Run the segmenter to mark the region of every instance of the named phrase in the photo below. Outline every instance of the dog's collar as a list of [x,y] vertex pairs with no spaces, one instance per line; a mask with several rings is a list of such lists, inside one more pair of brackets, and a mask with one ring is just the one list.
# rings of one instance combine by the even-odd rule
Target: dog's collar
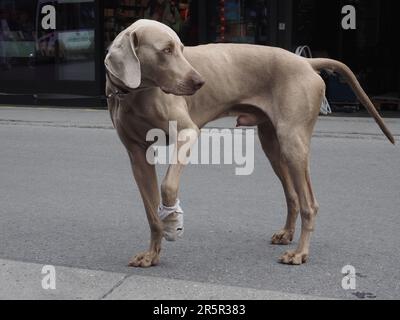
[[116,89],[116,90],[106,96],[107,99],[110,99],[116,97],[124,97],[134,93],[147,90],[152,89],[151,87],[141,87],[134,89],[128,90],[130,91],[121,88],[121,87],[114,82],[108,72],[106,72],[106,76],[110,82]]

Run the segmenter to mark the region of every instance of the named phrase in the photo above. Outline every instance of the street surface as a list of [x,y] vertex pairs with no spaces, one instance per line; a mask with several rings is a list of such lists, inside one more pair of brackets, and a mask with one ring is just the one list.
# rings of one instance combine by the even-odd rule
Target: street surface
[[[282,189],[257,141],[255,155],[255,170],[252,176],[235,177],[235,166],[190,166],[183,175],[180,196],[185,214],[185,238],[175,243],[164,243],[160,266],[148,269],[128,269],[127,263],[131,256],[148,248],[149,231],[139,192],[132,178],[128,157],[114,130],[106,110],[18,108],[0,107],[0,298],[113,299],[183,299],[187,298],[214,299],[311,299],[319,297],[353,299],[369,298],[386,299],[400,299],[400,149],[386,140],[375,123],[370,118],[320,118],[313,141],[311,170],[316,194],[321,207],[311,247],[311,256],[308,263],[297,267],[282,265],[277,262],[280,255],[297,244],[299,232],[290,247],[270,246],[270,237],[283,226],[286,210]],[[41,285],[43,265],[56,266],[57,290],[44,290]],[[342,289],[342,267],[352,265],[356,270],[356,290]],[[388,125],[400,141],[400,119],[387,119]],[[235,119],[228,119],[210,124],[210,127],[234,127]],[[163,166],[159,171],[160,180],[165,170]]]

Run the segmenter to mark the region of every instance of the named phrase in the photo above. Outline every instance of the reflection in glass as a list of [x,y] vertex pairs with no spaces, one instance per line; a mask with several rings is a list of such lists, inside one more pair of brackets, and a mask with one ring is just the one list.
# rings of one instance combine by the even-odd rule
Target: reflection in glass
[[185,44],[192,44],[197,42],[197,38],[196,9],[198,5],[197,0],[104,0],[104,21],[105,30],[104,35],[106,49],[119,33],[137,20],[145,18],[159,21],[169,26],[175,30]]
[[[0,0],[0,67],[2,71],[0,75],[0,80],[39,81],[71,80],[90,81],[95,81],[95,0],[60,0],[56,1],[40,0]],[[55,8],[55,17],[49,17],[49,11],[44,10],[42,14],[42,7],[51,5]],[[50,21],[47,19],[55,19],[56,29],[51,28],[42,21]]]
[[207,0],[208,21],[207,30],[209,42],[224,42],[262,44],[268,44],[269,22],[268,0]]

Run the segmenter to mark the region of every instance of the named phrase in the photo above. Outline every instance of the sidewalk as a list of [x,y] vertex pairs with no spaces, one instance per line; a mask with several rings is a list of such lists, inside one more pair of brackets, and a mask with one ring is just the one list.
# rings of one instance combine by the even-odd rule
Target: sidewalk
[[[95,128],[100,129],[113,129],[113,127],[107,110],[82,109],[35,108],[15,107],[8,107],[0,106],[0,124],[7,124],[22,125],[26,124],[42,126],[61,127]],[[363,138],[386,139],[372,118],[360,117],[319,117],[314,134],[315,137],[336,137]],[[206,127],[213,128],[235,128],[236,122],[235,118],[225,118],[209,123]],[[385,121],[396,137],[400,137],[400,118],[387,118]],[[46,110],[45,113],[40,111]]]
[[305,295],[290,294],[279,292],[213,284],[148,276],[141,276],[129,274],[56,266],[56,290],[50,289],[46,290],[42,288],[42,279],[46,276],[41,273],[43,266],[38,264],[0,259],[0,300],[6,299],[15,300],[123,300],[245,300],[319,300],[324,298]]

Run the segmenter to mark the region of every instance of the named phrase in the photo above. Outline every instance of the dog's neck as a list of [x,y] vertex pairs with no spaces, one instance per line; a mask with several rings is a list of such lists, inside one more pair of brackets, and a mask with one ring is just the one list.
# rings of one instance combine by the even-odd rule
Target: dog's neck
[[107,94],[107,99],[119,96],[127,96],[132,94],[149,90],[154,89],[157,87],[155,86],[147,83],[143,81],[139,87],[134,89],[130,88],[128,88],[118,79],[108,72],[106,72],[106,76],[110,83],[114,88],[110,94]]

